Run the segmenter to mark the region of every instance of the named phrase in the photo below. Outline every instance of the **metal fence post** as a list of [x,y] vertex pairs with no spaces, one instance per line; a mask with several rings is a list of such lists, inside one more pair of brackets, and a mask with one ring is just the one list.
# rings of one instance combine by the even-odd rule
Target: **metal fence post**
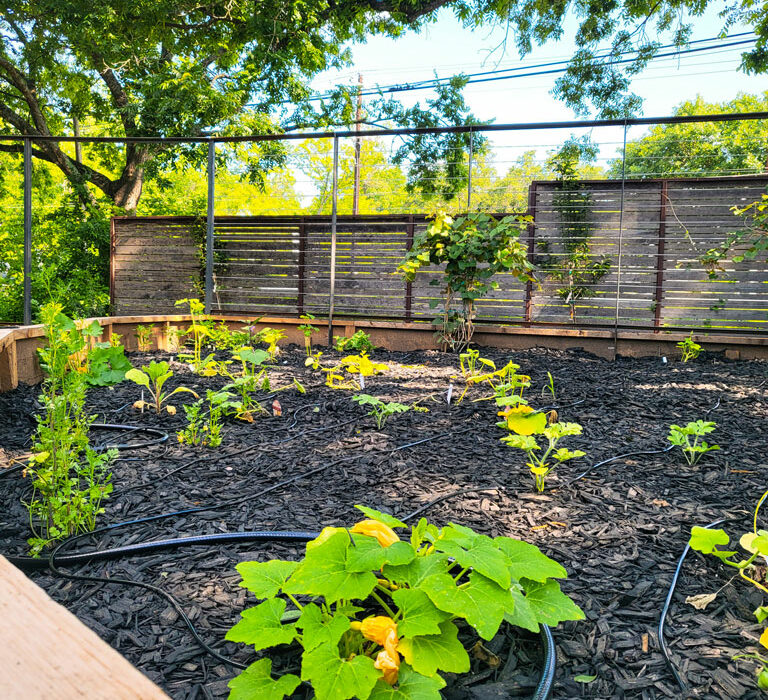
[[208,144],[207,177],[207,201],[205,267],[205,314],[211,313],[213,295],[214,227],[215,171],[215,141],[209,139]]
[[331,239],[330,272],[329,306],[328,317],[328,346],[332,345],[333,337],[333,321],[335,302],[336,260],[337,236],[338,182],[339,148],[339,139],[338,135],[334,134],[333,139],[333,162],[332,185],[331,222]]
[[473,132],[470,128],[469,135],[468,167],[467,199],[467,211],[471,210],[472,186],[472,177],[473,155]]
[[23,325],[30,325],[32,320],[31,309],[31,268],[32,246],[32,154],[30,138],[25,138],[23,150],[23,166],[24,188],[23,196],[24,228],[23,275]]
[[626,154],[627,132],[628,127],[626,117],[624,121],[623,132],[622,165],[622,172],[620,196],[619,235],[618,242],[617,273],[614,329],[614,347],[613,358],[616,359],[618,347],[618,333],[621,285],[623,233],[623,226],[625,202],[626,166]]

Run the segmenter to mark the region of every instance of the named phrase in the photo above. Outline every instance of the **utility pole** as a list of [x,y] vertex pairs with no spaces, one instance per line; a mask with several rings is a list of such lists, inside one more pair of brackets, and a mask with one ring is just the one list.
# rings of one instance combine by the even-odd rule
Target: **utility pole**
[[[353,196],[352,215],[359,215],[360,184],[361,152],[361,137],[355,137],[354,158],[354,183]],[[362,93],[363,81],[362,74],[358,74],[358,84],[357,101],[355,123],[355,129],[358,133],[361,129],[362,111]]]

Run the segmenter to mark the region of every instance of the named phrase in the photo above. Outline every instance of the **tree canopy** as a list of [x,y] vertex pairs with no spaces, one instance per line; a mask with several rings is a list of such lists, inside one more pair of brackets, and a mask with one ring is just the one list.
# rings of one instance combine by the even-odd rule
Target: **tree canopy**
[[[626,177],[639,178],[735,175],[768,170],[768,120],[738,120],[721,122],[670,124],[654,126],[647,135],[626,144]],[[732,100],[719,103],[707,103],[700,95],[695,100],[683,102],[675,111],[676,116],[768,111],[768,90],[761,95],[740,94]],[[615,159],[610,166],[610,176],[621,177],[622,159]]]
[[[642,69],[667,41],[682,48],[690,38],[692,23],[712,4],[702,0],[569,0],[553,3],[536,0],[348,0],[341,2],[294,0],[233,0],[202,4],[188,0],[108,0],[99,4],[82,0],[10,0],[0,16],[0,83],[0,127],[3,131],[34,136],[70,135],[76,122],[92,125],[98,135],[124,136],[271,133],[297,127],[352,123],[354,87],[339,88],[329,100],[317,104],[310,100],[310,79],[325,69],[349,63],[349,45],[375,35],[397,36],[406,31],[417,31],[435,19],[442,7],[452,11],[467,28],[505,24],[520,54],[563,36],[566,17],[577,18],[576,49],[566,73],[557,81],[556,93],[579,112],[595,111],[601,116],[619,116],[638,111],[640,100],[629,90],[631,77]],[[135,211],[145,176],[178,156],[180,150],[139,143],[95,149],[99,158],[83,163],[55,141],[36,141],[34,154],[58,166],[84,201],[96,202],[94,187],[116,205]],[[755,29],[758,41],[743,54],[742,69],[755,73],[768,70],[768,16],[756,0],[735,0],[721,12],[724,30],[739,22]],[[250,175],[256,179],[285,156],[281,149],[272,145],[252,150]],[[463,124],[472,116],[450,100],[443,102]],[[408,120],[425,116],[391,108],[388,116]],[[435,153],[435,143],[412,144]],[[5,143],[1,149],[19,152],[20,145]],[[200,149],[190,149],[200,159]]]

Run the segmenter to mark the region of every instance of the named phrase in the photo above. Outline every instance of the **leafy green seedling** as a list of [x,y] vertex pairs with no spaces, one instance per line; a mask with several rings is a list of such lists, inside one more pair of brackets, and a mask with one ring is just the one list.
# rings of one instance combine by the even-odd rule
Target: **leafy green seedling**
[[[524,451],[530,460],[527,464],[534,476],[536,491],[543,492],[547,475],[558,465],[564,462],[584,456],[585,452],[578,450],[573,451],[557,446],[563,437],[580,435],[583,427],[577,423],[555,422],[547,425],[547,416],[543,413],[537,413],[530,406],[520,405],[499,413],[506,419],[496,425],[509,429],[510,434],[500,439],[507,445]],[[548,443],[542,455],[540,446],[534,435],[543,435]]]
[[393,414],[406,412],[411,410],[411,406],[395,402],[385,402],[378,398],[367,394],[356,394],[351,399],[361,406],[366,406],[370,407],[368,415],[373,416],[379,430],[381,429],[388,418]]
[[[130,380],[147,389],[152,397],[154,404],[140,400],[135,403],[134,407],[141,408],[153,405],[156,413],[160,413],[164,404],[174,395],[180,393],[189,393],[198,398],[198,394],[189,388],[183,387],[178,387],[169,393],[163,391],[164,384],[174,374],[169,368],[169,363],[164,361],[158,362],[153,361],[148,365],[143,366],[141,370],[133,368],[126,372],[125,378]],[[166,406],[167,412],[173,414],[176,410],[171,406]]]
[[371,354],[377,347],[371,342],[370,337],[364,330],[358,330],[350,337],[335,336],[335,350],[342,352],[347,352],[354,351],[358,353],[364,353]]
[[693,339],[693,332],[689,336],[676,344],[676,347],[681,351],[681,358],[684,363],[697,358],[702,350],[702,346],[696,343]]
[[318,327],[312,325],[311,321],[315,319],[314,315],[308,313],[301,315],[301,319],[306,321],[306,323],[298,326],[298,329],[304,334],[305,350],[307,357],[312,356],[311,341],[312,334],[319,331]]
[[[759,509],[768,496],[767,490],[758,501],[754,513],[752,530],[742,535],[739,540],[740,547],[747,552],[748,556],[734,559],[738,552],[730,549],[719,549],[729,545],[730,537],[724,530],[699,527],[692,527],[689,545],[693,550],[716,557],[726,565],[736,569],[741,578],[757,588],[764,594],[768,593],[768,587],[757,580],[754,574],[756,560],[761,559],[763,563],[768,562],[768,531],[759,529],[757,525]],[[768,659],[757,652],[734,655],[733,659],[748,659],[756,661],[759,665],[757,672],[757,686],[762,689],[768,689]],[[768,606],[761,605],[753,612],[759,624],[765,622],[768,617]],[[759,639],[760,646],[768,649],[768,627],[762,633]]]
[[705,441],[699,441],[701,437],[714,431],[717,423],[698,420],[689,423],[685,426],[671,425],[667,440],[674,445],[680,447],[687,462],[692,466],[698,463],[702,456],[708,452],[721,449],[718,445],[710,445]]

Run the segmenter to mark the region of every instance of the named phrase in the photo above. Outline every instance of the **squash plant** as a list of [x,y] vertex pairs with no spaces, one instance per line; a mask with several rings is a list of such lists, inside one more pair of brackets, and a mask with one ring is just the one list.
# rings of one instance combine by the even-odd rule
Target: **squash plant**
[[300,675],[288,673],[275,680],[271,673],[271,658],[260,658],[229,683],[231,700],[279,699],[291,694],[302,681],[311,684],[316,700],[440,700],[444,673],[464,673],[470,670],[470,657],[459,636],[459,625],[472,627],[483,640],[493,639],[504,621],[537,632],[540,624],[555,625],[562,621],[583,619],[583,612],[560,588],[557,578],[566,578],[565,569],[534,546],[508,537],[490,537],[453,523],[439,529],[422,518],[406,538],[395,531],[409,527],[395,517],[358,505],[367,518],[350,528],[327,527],[307,545],[302,561],[243,562],[237,566],[244,586],[263,602],[242,612],[242,618],[226,635],[227,640],[251,645],[256,652],[291,644],[301,658]]
[[[431,280],[429,284],[442,286],[442,315],[433,321],[441,327],[436,336],[439,342],[455,351],[461,351],[469,345],[473,334],[476,301],[498,287],[498,283],[492,279],[499,272],[509,273],[522,282],[533,281],[533,266],[528,259],[526,246],[518,240],[531,217],[508,216],[499,220],[485,213],[473,213],[454,218],[442,212],[437,214],[424,233],[419,235],[398,268],[407,281],[414,281],[417,271],[432,266],[443,266],[443,277]],[[441,302],[434,300],[433,309]]]
[[[739,545],[749,556],[736,556],[740,553],[729,548],[730,537],[725,530],[700,527],[692,527],[689,545],[693,550],[716,557],[724,564],[735,569],[741,578],[755,587],[764,594],[768,594],[768,587],[759,580],[757,567],[758,561],[763,567],[768,558],[768,531],[758,528],[758,515],[761,506],[768,496],[768,490],[759,499],[754,512],[752,530],[739,537]],[[768,690],[768,658],[759,653],[745,653],[736,655],[733,659],[749,659],[757,662],[757,686],[764,690]],[[768,620],[768,606],[761,605],[755,609],[754,614],[759,624]],[[768,649],[768,628],[765,628],[759,638],[759,643],[764,649]],[[717,594],[705,594],[713,600]]]

